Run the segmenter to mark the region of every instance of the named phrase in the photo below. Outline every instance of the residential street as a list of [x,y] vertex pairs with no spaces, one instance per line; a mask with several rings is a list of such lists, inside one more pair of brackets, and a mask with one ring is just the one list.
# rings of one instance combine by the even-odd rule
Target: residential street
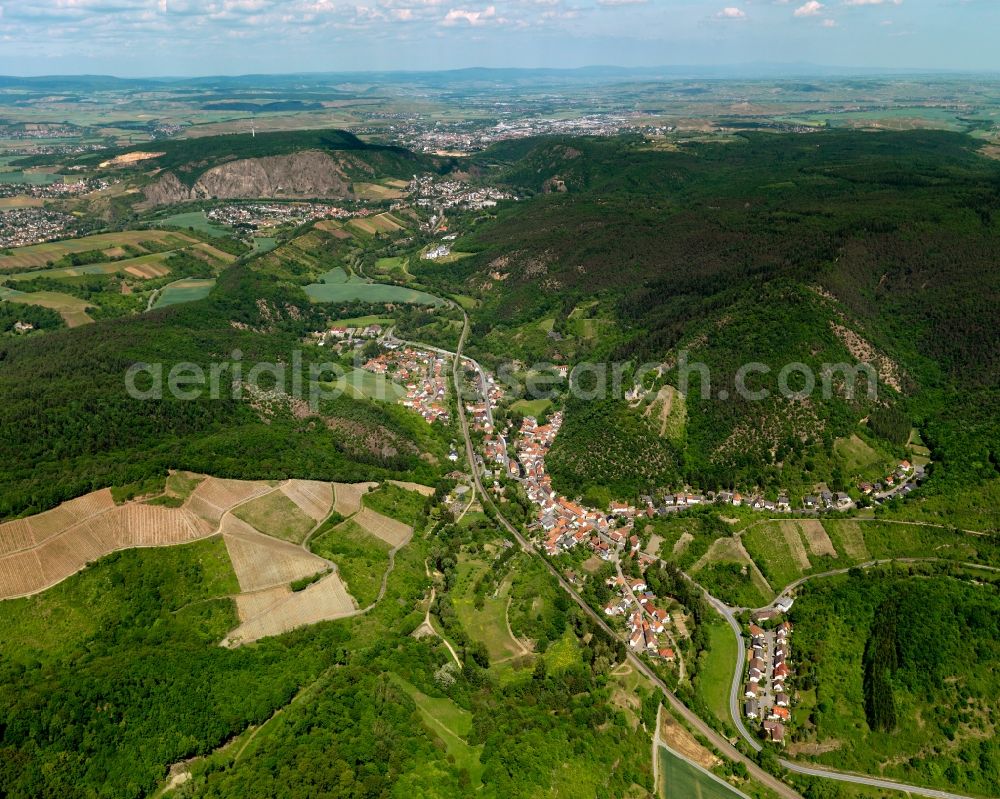
[[[732,760],[743,763],[755,780],[766,786],[785,799],[803,799],[795,790],[761,768],[752,760],[744,755],[684,704],[641,658],[627,648],[627,641],[626,646],[627,658],[630,664],[661,690],[672,707],[695,729],[709,740],[716,749]],[[592,620],[612,637],[622,639],[582,598],[549,561],[543,557],[499,511],[482,485],[477,456],[474,450],[463,403],[457,402],[459,420],[475,485],[484,501],[492,506],[498,522],[517,542],[524,551],[539,558],[560,585]],[[778,758],[781,765],[790,771],[833,780],[896,790],[933,799],[970,799],[963,796],[933,789],[899,783],[879,778],[804,765]],[[754,750],[760,751],[761,745],[743,725],[738,701],[746,654],[745,644],[733,610],[701,588],[707,599],[726,619],[732,628],[739,644],[730,699],[730,715],[741,735]],[[463,349],[470,327],[468,316],[463,310],[464,325],[455,354],[438,348],[428,348],[453,358],[453,381],[456,392],[460,391],[462,383],[461,366]],[[475,364],[481,375],[485,386],[485,373]],[[408,341],[415,346],[427,346]]]

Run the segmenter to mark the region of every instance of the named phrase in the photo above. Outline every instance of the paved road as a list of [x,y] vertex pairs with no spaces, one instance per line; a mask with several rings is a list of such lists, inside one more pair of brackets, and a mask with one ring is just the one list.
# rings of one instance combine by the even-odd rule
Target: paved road
[[[829,577],[844,574],[853,569],[866,569],[881,565],[896,563],[943,563],[995,572],[1000,572],[1000,567],[996,567],[969,562],[963,562],[933,557],[917,557],[915,558],[896,558],[872,560],[846,568],[831,570],[802,577],[785,586],[779,593],[775,601],[801,585],[813,579]],[[773,608],[774,602],[772,604],[755,610],[768,610]]]
[[[895,781],[803,764],[779,757],[779,763],[789,771],[810,776],[901,791],[909,794],[937,799],[970,799],[961,795],[929,788],[904,784]],[[730,717],[746,742],[758,752],[763,747],[751,734],[744,724],[740,705],[741,691],[745,667],[746,649],[740,626],[733,609],[711,595],[702,587],[706,599],[726,620],[737,639],[737,660],[730,692]],[[814,575],[799,580],[785,588],[786,592],[809,579],[845,573],[849,569],[840,569]],[[890,561],[882,560],[861,564],[859,568],[867,568]],[[902,562],[914,562],[928,559],[909,559]]]
[[[755,762],[738,751],[728,740],[713,729],[678,699],[646,663],[629,650],[626,642],[627,659],[632,667],[661,689],[672,707],[694,728],[728,758],[743,763],[755,780],[765,785],[785,799],[802,799],[796,791],[759,767]],[[495,512],[496,519],[517,542],[524,551],[539,559],[562,587],[588,616],[611,637],[620,641],[620,637],[576,592],[552,564],[541,556],[520,533],[499,511],[482,485],[463,405],[458,403],[459,420],[466,446],[466,454],[472,470],[474,480],[483,502],[489,504]],[[457,349],[453,367],[453,377],[457,391],[461,384],[459,361],[469,328],[468,317],[465,313],[463,329]]]
[[912,795],[926,797],[933,799],[971,799],[963,795],[948,792],[924,787],[909,785],[894,781],[811,766],[807,766],[783,759],[779,759],[780,764],[790,771],[801,774],[874,787],[900,791]]
[[[715,748],[729,758],[745,765],[753,778],[785,799],[802,799],[795,790],[759,767],[755,762],[743,754],[679,700],[648,665],[631,651],[625,641],[627,660],[637,671],[662,690],[670,705],[695,729],[709,740]],[[611,637],[621,641],[621,637],[582,598],[549,561],[541,556],[520,533],[500,512],[482,485],[463,404],[458,402],[459,419],[475,484],[485,504],[489,504],[495,512],[496,519],[512,536],[524,551],[539,559],[562,587],[588,616]],[[783,759],[778,759],[782,766],[792,772],[834,780],[896,790],[933,799],[970,799],[957,794],[861,775],[804,765]],[[708,600],[727,620],[738,638],[738,661],[730,697],[730,709],[733,719],[745,740],[759,752],[761,746],[749,733],[743,724],[738,706],[733,706],[733,691],[738,692],[743,669],[745,650],[739,626],[730,609],[703,589]],[[457,393],[461,386],[460,362],[469,327],[468,315],[463,311],[464,324],[456,352],[438,351],[453,356],[453,379]]]

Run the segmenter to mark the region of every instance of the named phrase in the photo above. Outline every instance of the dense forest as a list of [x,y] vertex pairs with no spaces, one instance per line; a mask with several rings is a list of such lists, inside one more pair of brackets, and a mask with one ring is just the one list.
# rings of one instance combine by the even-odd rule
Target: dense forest
[[981,795],[996,795],[1000,787],[1000,746],[997,731],[1000,720],[995,700],[1000,690],[995,665],[1000,654],[1000,594],[994,574],[964,574],[942,565],[852,572],[846,576],[810,581],[801,590],[792,612],[800,705],[796,711],[795,741],[838,744],[818,757],[832,766],[868,773],[880,772],[900,780]]
[[[1000,341],[994,319],[1000,299],[1000,277],[993,267],[1000,255],[1000,164],[980,155],[974,138],[941,132],[871,133],[824,131],[807,135],[739,134],[729,143],[689,143],[667,152],[637,138],[540,140],[500,146],[484,156],[514,188],[539,195],[503,209],[456,245],[476,255],[448,265],[417,264],[421,279],[477,297],[482,304],[471,313],[475,329],[493,330],[487,342],[498,358],[529,359],[551,354],[551,340],[534,350],[516,333],[543,318],[568,319],[582,304],[598,300],[600,312],[617,323],[613,352],[602,351],[602,337],[590,344],[590,355],[672,365],[665,379],[676,385],[679,352],[711,368],[711,393],[689,397],[684,476],[703,487],[809,481],[813,461],[831,439],[848,434],[874,409],[868,430],[890,443],[901,441],[906,422],[918,427],[933,450],[936,473],[926,491],[942,493],[998,476],[1000,437],[994,413],[1000,381]],[[775,397],[778,369],[790,362],[806,363],[819,377],[823,363],[853,362],[869,359],[880,374],[878,402],[871,402],[862,390],[850,400],[836,381],[832,396],[789,401]],[[771,397],[762,403],[734,399],[733,376],[737,367],[754,361],[771,367],[770,374],[754,375],[753,387],[770,389]],[[580,340],[559,347],[587,357],[587,342]],[[556,177],[568,191],[546,193]]]

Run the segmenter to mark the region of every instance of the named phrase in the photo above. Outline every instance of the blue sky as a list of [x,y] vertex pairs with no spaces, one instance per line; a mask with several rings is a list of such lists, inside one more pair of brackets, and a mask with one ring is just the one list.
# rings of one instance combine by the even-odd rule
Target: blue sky
[[0,74],[106,73],[126,76],[388,69],[444,69],[471,66],[569,67],[596,64],[643,66],[679,64],[806,63],[854,67],[890,67],[1000,71],[1000,0],[356,0],[0,0]]

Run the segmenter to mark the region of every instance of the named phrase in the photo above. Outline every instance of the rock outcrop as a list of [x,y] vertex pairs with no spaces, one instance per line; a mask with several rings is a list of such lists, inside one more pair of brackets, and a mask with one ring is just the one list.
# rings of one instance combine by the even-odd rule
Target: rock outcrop
[[373,172],[370,166],[359,159],[347,154],[339,154],[335,157],[321,151],[305,151],[292,154],[237,160],[211,168],[202,174],[192,187],[188,187],[172,172],[166,172],[143,190],[149,205],[164,205],[195,199],[312,198],[335,199],[352,199],[351,182],[346,170]]

